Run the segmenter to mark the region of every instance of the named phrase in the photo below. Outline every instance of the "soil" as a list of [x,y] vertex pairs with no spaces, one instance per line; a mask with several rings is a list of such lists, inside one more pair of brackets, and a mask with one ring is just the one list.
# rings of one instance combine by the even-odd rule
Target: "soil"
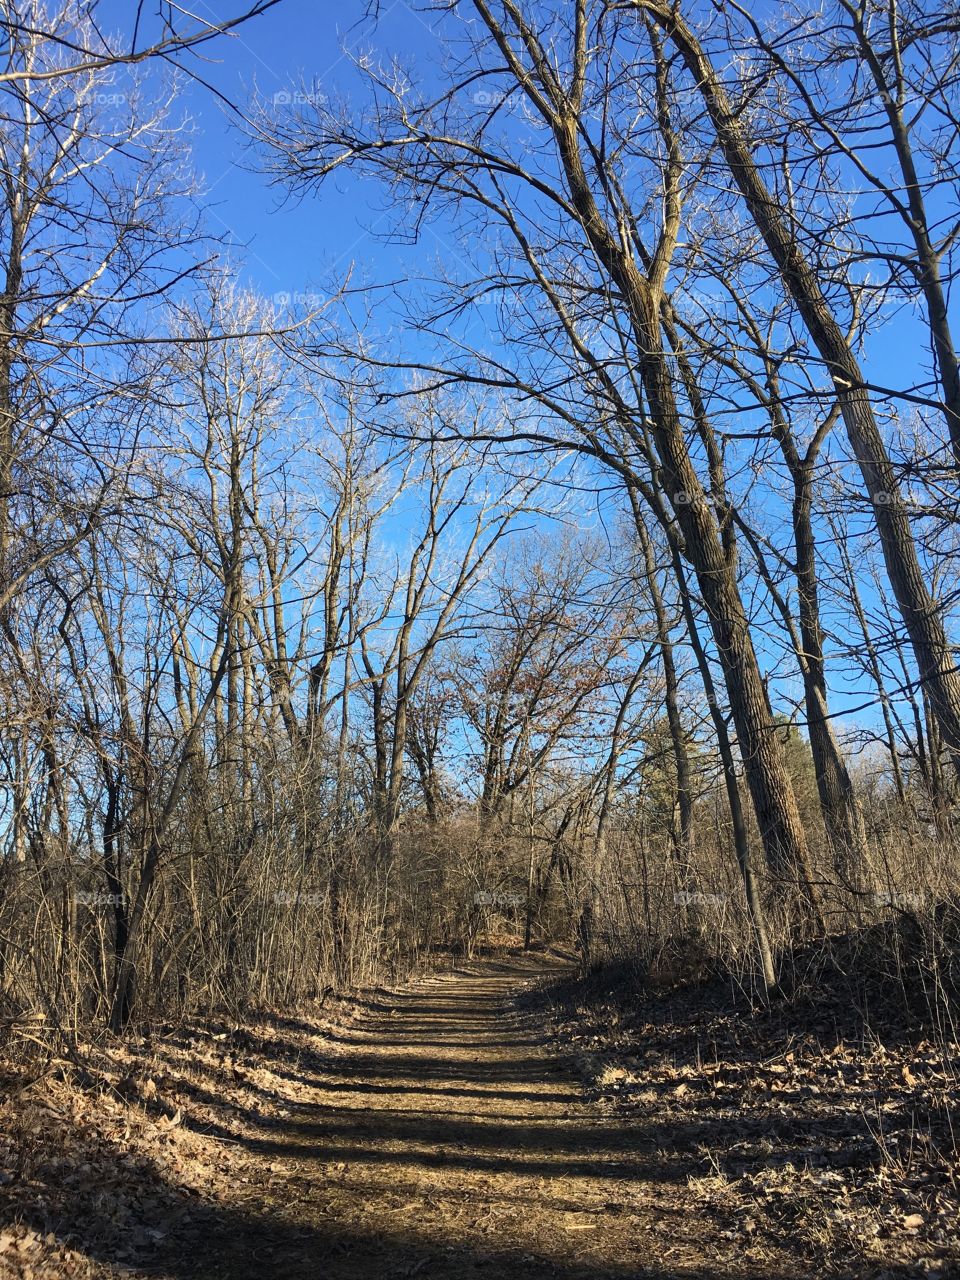
[[312,1095],[274,1136],[255,1139],[255,1149],[271,1161],[279,1160],[290,1199],[282,1227],[250,1222],[218,1260],[214,1249],[196,1274],[232,1278],[244,1274],[242,1259],[255,1260],[254,1275],[367,1280],[371,1277],[531,1277],[715,1277],[723,1272],[769,1279],[798,1273],[774,1264],[765,1249],[753,1260],[746,1239],[722,1239],[717,1225],[692,1212],[684,1164],[666,1162],[637,1123],[622,1123],[612,1108],[585,1101],[576,1064],[548,1054],[543,1020],[518,1013],[513,998],[545,966],[516,959],[474,965],[371,1002],[338,1038],[333,1068],[310,1082]]
[[[583,1087],[590,1065],[573,1037],[559,1044],[542,1001],[517,997],[564,968],[564,961],[511,954],[468,963],[393,991],[376,991],[340,1005],[333,1019],[267,1017],[258,1025],[167,1034],[146,1043],[111,1092],[85,1112],[74,1081],[0,1109],[15,1142],[35,1144],[13,1181],[0,1244],[0,1276],[156,1280],[383,1280],[405,1277],[459,1280],[653,1278],[789,1278],[814,1274],[800,1252],[758,1230],[739,1204],[697,1193],[709,1154],[698,1142],[666,1141],[658,1119]],[[837,1266],[831,1275],[924,1274]]]

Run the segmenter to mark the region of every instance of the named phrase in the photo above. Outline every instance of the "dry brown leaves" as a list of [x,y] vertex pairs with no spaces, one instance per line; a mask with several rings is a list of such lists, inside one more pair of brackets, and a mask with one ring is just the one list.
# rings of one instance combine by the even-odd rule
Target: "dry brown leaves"
[[153,1271],[159,1261],[191,1251],[211,1212],[243,1200],[245,1188],[256,1188],[260,1199],[272,1171],[230,1139],[242,1130],[246,1112],[282,1124],[292,1100],[309,1094],[309,1084],[290,1077],[316,1053],[315,1027],[267,1015],[243,1028],[200,1023],[134,1042],[78,1046],[82,1067],[60,1059],[38,1074],[36,1061],[0,1062],[0,1280],[34,1280],[52,1276],[93,1280]]
[[[888,1028],[885,1040],[861,1032],[855,1040],[795,1009],[765,1013],[696,989],[647,999],[619,990],[584,1003],[570,987],[557,992],[558,1049],[573,1056],[594,1095],[617,1112],[643,1119],[665,1162],[687,1168],[687,1185],[702,1209],[715,1215],[722,1235],[754,1240],[764,1236],[815,1264],[825,1274],[846,1274],[937,1278],[960,1275],[960,1046],[949,1040],[933,1041],[906,1027]],[[632,1018],[625,1011],[639,1000],[641,1012]]]

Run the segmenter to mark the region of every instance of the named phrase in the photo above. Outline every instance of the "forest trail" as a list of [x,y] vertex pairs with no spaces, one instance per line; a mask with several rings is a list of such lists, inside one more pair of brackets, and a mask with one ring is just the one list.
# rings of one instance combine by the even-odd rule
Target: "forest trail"
[[542,1019],[517,1007],[514,996],[544,971],[544,962],[515,956],[463,965],[459,971],[366,999],[347,1027],[330,1032],[323,1073],[305,1078],[296,1110],[244,1144],[262,1159],[269,1196],[209,1225],[204,1246],[180,1274],[219,1280],[257,1277],[266,1280],[374,1280],[417,1276],[424,1280],[546,1278],[763,1276],[767,1280],[792,1274],[766,1256],[751,1264],[747,1241],[704,1217],[687,1189],[687,1161],[665,1155],[642,1124],[624,1119],[586,1098],[572,1064],[548,1052]]

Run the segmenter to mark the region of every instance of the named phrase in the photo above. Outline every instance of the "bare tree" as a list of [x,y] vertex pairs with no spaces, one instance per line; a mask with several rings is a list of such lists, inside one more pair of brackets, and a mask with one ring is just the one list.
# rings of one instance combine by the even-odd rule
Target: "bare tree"
[[877,422],[869,388],[850,337],[827,296],[813,261],[804,249],[781,199],[769,189],[761,172],[747,124],[695,32],[674,7],[661,6],[654,0],[633,0],[638,13],[656,21],[678,51],[700,94],[729,170],[832,381],[840,411],[872,505],[888,576],[910,637],[920,674],[954,763],[960,770],[960,674],[946,630],[942,611],[927,587],[910,525],[909,512]]
[[[492,286],[473,279],[467,287],[476,296],[492,287],[516,293],[518,279],[555,327],[568,355],[563,374],[550,358],[543,378],[535,362],[511,368],[501,350],[470,362],[432,368],[439,379],[489,382],[519,390],[581,433],[580,447],[609,461],[611,451],[604,438],[610,418],[629,435],[636,470],[654,469],[699,582],[723,668],[759,826],[771,867],[815,898],[805,838],[775,733],[747,616],[717,518],[686,442],[682,398],[661,333],[661,309],[689,185],[671,100],[671,68],[654,38],[651,68],[631,72],[656,106],[652,128],[663,140],[662,159],[640,151],[632,115],[628,126],[603,67],[612,42],[589,40],[586,4],[578,3],[569,18],[551,22],[549,40],[514,3],[493,8],[477,0],[467,60],[435,102],[415,95],[407,78],[368,68],[373,110],[355,121],[320,108],[315,117],[266,126],[279,175],[296,186],[312,186],[344,164],[363,167],[398,185],[426,217],[431,199],[446,199],[453,216],[473,216],[510,237],[516,270]],[[523,140],[496,128],[503,103],[513,93],[550,143],[549,164],[529,166]],[[564,411],[557,387],[567,388],[572,373],[580,388],[603,389],[607,418],[585,424],[572,406]],[[608,351],[624,343],[624,365],[640,375],[631,403],[624,404],[623,386],[631,378],[610,373]],[[620,174],[626,151],[640,163],[639,191],[627,192]],[[494,109],[475,91],[473,109],[465,105],[464,83],[497,85]],[[661,215],[646,244],[641,237],[641,209],[655,197]],[[587,125],[600,118],[608,141],[598,146]],[[542,352],[548,341],[541,321],[533,337]],[[591,345],[587,326],[601,329],[602,346]]]
[[172,5],[159,11],[159,29],[152,38],[144,37],[149,24],[142,0],[138,1],[129,41],[107,35],[98,14],[99,0],[82,4],[72,0],[51,11],[36,0],[5,0],[0,13],[0,30],[10,46],[17,48],[39,36],[48,41],[56,58],[38,63],[11,63],[0,75],[0,83],[24,84],[108,71],[119,66],[134,66],[153,61],[174,62],[184,53],[198,49],[272,9],[280,0],[261,0],[221,19],[206,20]]
[[[407,753],[409,709],[437,649],[455,621],[469,589],[476,584],[502,539],[510,532],[520,514],[529,511],[540,480],[508,479],[498,487],[491,487],[492,475],[477,470],[479,458],[469,446],[437,443],[428,447],[422,460],[423,471],[419,479],[424,504],[421,527],[414,532],[412,545],[384,593],[384,643],[377,650],[374,632],[361,631],[360,649],[372,706],[374,795],[383,846],[389,860],[398,826]],[[414,426],[418,434],[436,435],[436,429],[419,420]],[[417,410],[431,417],[439,410],[428,398]],[[457,566],[442,572],[443,560],[456,557]],[[450,419],[441,411],[445,428]]]

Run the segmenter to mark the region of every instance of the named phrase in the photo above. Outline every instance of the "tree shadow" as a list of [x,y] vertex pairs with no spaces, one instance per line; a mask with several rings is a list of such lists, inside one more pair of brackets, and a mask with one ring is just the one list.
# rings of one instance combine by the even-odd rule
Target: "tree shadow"
[[[572,1065],[537,1052],[543,1036],[526,1032],[505,1006],[506,979],[482,982],[471,972],[456,996],[447,990],[376,994],[365,1014],[364,1038],[341,1039],[334,1054],[318,1050],[317,1027],[297,1019],[272,1018],[265,1033],[255,1029],[227,1037],[231,1050],[267,1055],[271,1074],[318,1092],[300,1103],[247,1079],[245,1106],[229,1102],[229,1060],[193,1063],[200,1079],[176,1081],[204,1114],[185,1121],[206,1136],[242,1149],[247,1166],[263,1173],[202,1199],[171,1182],[160,1167],[114,1144],[107,1154],[114,1171],[103,1181],[120,1189],[123,1213],[101,1186],[66,1185],[54,1161],[14,1214],[41,1234],[52,1231],[92,1259],[125,1274],[169,1280],[309,1280],[373,1280],[409,1277],[557,1280],[713,1280],[722,1272],[734,1280],[795,1280],[805,1269],[739,1258],[729,1209],[693,1202],[685,1189],[690,1173],[704,1173],[704,1149],[723,1157],[746,1130],[775,1132],[782,1145],[769,1164],[802,1160],[804,1131],[767,1115],[675,1114],[664,1099],[648,1114],[612,1115],[587,1105]],[[836,1277],[867,1277],[881,1270],[864,1259],[858,1270],[831,1270]],[[479,1040],[462,1038],[464,1020],[480,1026]],[[75,1125],[69,1141],[83,1143],[83,1131]],[[887,1265],[886,1277],[911,1274]],[[156,1110],[158,1102],[143,1097],[144,1109]],[[183,1069],[170,1050],[167,1065]],[[286,1114],[270,1113],[280,1098]],[[189,1036],[177,1049],[189,1053]]]
[[[417,1229],[422,1203],[411,1202],[400,1226],[352,1224],[322,1217],[323,1206],[287,1204],[283,1209],[267,1209],[258,1197],[244,1193],[247,1202],[229,1205],[199,1198],[167,1184],[155,1166],[114,1146],[110,1153],[119,1180],[138,1189],[135,1214],[118,1215],[116,1202],[95,1185],[69,1188],[54,1179],[36,1189],[58,1204],[55,1213],[22,1206],[19,1213],[0,1212],[0,1226],[16,1220],[44,1236],[50,1233],[88,1259],[127,1277],[179,1280],[389,1280],[422,1275],[427,1280],[463,1280],[477,1276],[489,1280],[641,1280],[716,1280],[713,1265],[672,1264],[651,1259],[593,1262],[561,1257],[548,1247],[541,1250],[492,1238],[488,1244],[460,1244],[454,1223],[445,1239]],[[34,1261],[34,1274],[53,1280],[61,1274],[51,1253],[49,1264]],[[742,1274],[769,1280],[795,1280],[788,1272],[751,1270]],[[384,1193],[417,1195],[415,1183],[406,1190],[391,1179],[383,1185]],[[557,1206],[576,1213],[577,1203]]]

